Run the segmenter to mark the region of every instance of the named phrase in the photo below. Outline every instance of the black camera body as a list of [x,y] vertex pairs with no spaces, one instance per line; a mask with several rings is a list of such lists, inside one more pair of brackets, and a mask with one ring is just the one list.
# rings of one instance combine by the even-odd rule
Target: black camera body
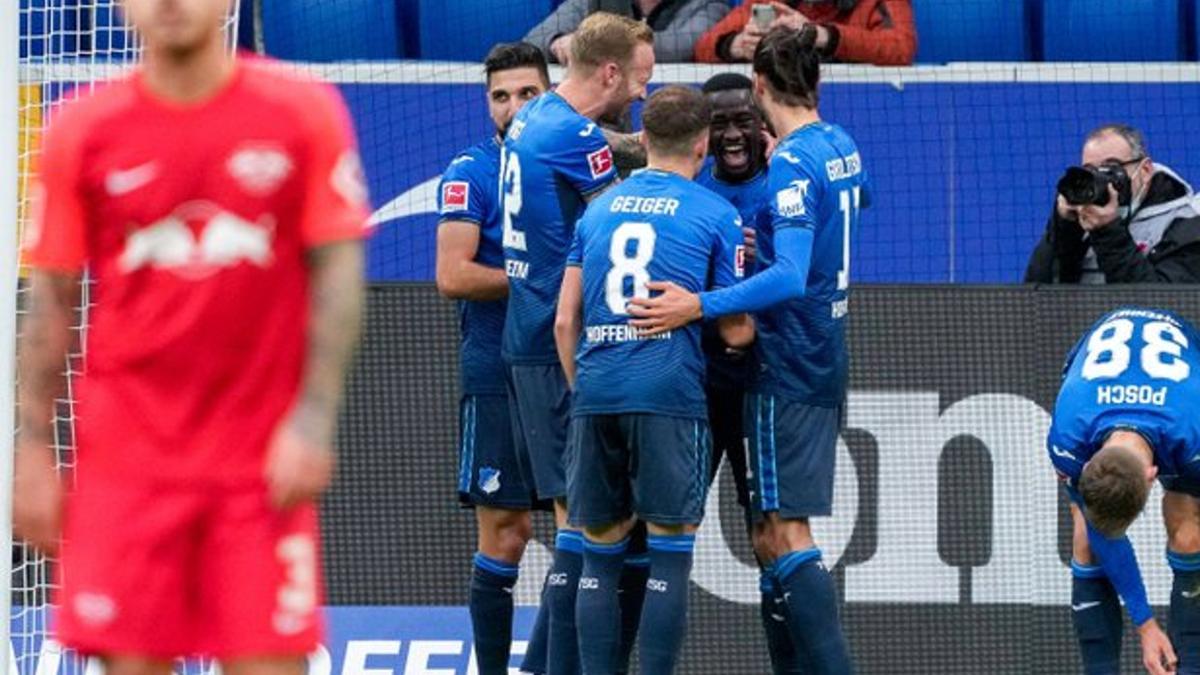
[[1069,167],[1057,183],[1057,192],[1072,206],[1081,206],[1088,205],[1103,206],[1109,202],[1108,186],[1112,185],[1117,193],[1120,207],[1130,205],[1132,197],[1131,179],[1122,166],[1116,163],[1107,163],[1098,167],[1078,166]]

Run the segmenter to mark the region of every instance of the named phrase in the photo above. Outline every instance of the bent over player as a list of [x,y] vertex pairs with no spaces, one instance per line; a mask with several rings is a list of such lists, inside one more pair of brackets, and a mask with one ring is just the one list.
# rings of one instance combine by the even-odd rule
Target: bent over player
[[754,352],[762,366],[748,394],[745,421],[752,475],[750,506],[755,519],[753,538],[756,555],[765,564],[763,583],[786,608],[788,629],[808,673],[844,675],[853,671],[849,653],[840,625],[834,581],[824,566],[809,525],[809,518],[831,513],[836,447],[848,377],[845,319],[848,310],[849,234],[856,226],[866,178],[855,142],[842,128],[821,120],[818,113],[819,55],[801,34],[776,28],[759,43],[753,63],[755,97],[780,139],[769,164],[770,219],[759,220],[757,274],[733,287],[696,294],[667,281],[648,284],[660,296],[630,300],[635,325],[657,334],[699,319],[753,311],[758,338]]
[[[556,547],[538,620],[540,626],[548,615],[549,633],[548,657],[533,643],[522,667],[528,672],[570,675],[578,671],[574,606],[582,552],[582,537],[567,524],[565,479],[563,463],[570,406],[569,392],[555,349],[553,331],[556,303],[575,223],[588,203],[617,179],[612,153],[595,121],[601,118],[621,115],[644,94],[654,65],[651,30],[643,23],[601,11],[586,18],[574,34],[571,59],[564,81],[554,90],[524,106],[510,125],[501,153],[501,195],[505,265],[511,291],[503,334],[503,355],[509,365],[510,398],[519,454],[539,499],[554,500],[557,526]],[[539,639],[536,624],[532,643]]]
[[[1087,674],[1118,673],[1122,628],[1121,599],[1139,633],[1144,667],[1151,673],[1200,673],[1200,415],[1196,415],[1200,391],[1200,334],[1183,319],[1167,311],[1128,307],[1108,313],[1088,330],[1068,355],[1046,451],[1069,493],[1074,524],[1071,611]],[[1153,618],[1133,548],[1125,532],[1143,509],[1156,476],[1164,488],[1163,513],[1168,539],[1167,561],[1174,575],[1169,614],[1170,641]],[[1178,672],[1170,667],[1178,660]]]
[[[177,655],[217,657],[229,675],[301,675],[321,636],[322,587],[315,501],[330,481],[333,463],[333,431],[347,363],[359,335],[367,199],[349,117],[335,89],[229,53],[222,34],[229,0],[125,0],[124,8],[146,51],[143,67],[61,110],[46,138],[39,170],[37,214],[25,241],[31,300],[22,338],[15,522],[20,535],[44,552],[54,552],[63,537],[56,631],[66,646],[103,658],[109,675],[167,675]],[[51,446],[54,403],[85,267],[94,289],[79,396],[75,485],[65,501]]]
[[460,404],[461,449],[458,488],[461,503],[474,507],[478,529],[478,550],[474,558],[469,603],[479,670],[482,675],[507,675],[510,656],[514,587],[525,546],[532,534],[530,510],[534,503],[533,492],[521,472],[514,444],[505,386],[506,375],[500,351],[508,285],[503,269],[500,210],[497,195],[500,149],[503,136],[519,108],[549,88],[549,76],[542,51],[528,43],[510,43],[493,46],[485,60],[488,107],[496,131],[491,138],[456,155],[443,174],[439,192],[439,219],[437,253],[437,286],[444,296],[459,299],[461,332],[460,359],[462,398]]
[[[647,523],[650,573],[639,632],[642,674],[672,674],[684,634],[694,533],[701,520],[707,487],[710,445],[703,386],[705,363],[698,324],[650,338],[628,324],[626,305],[631,297],[646,296],[648,279],[669,279],[693,291],[732,285],[741,274],[737,267],[742,238],[740,217],[730,204],[691,181],[707,155],[709,107],[702,94],[690,88],[670,85],[651,96],[642,115],[650,165],[592,203],[578,224],[564,277],[555,330],[561,363],[574,389],[570,460],[567,469],[570,521],[585,530],[584,562],[576,608],[583,673],[599,675],[617,673],[620,618],[617,587],[635,515]],[[753,338],[753,326],[744,314],[720,320],[721,335],[734,346],[747,346]]]

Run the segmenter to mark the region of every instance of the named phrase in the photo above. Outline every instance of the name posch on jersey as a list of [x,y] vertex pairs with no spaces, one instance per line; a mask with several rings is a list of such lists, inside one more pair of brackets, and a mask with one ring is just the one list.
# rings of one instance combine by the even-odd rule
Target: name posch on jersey
[[602,324],[588,326],[584,329],[587,342],[594,344],[630,342],[644,340],[666,340],[672,337],[673,331],[668,331],[655,335],[645,335],[644,330],[628,324]]
[[1112,405],[1135,404],[1162,406],[1166,404],[1168,396],[1168,390],[1165,386],[1156,388],[1148,385],[1134,385],[1110,385],[1097,387],[1097,404],[1104,405]]

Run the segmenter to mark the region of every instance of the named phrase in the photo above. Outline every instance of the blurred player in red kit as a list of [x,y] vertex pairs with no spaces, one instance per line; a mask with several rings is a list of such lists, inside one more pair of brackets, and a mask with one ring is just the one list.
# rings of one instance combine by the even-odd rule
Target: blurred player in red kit
[[[223,29],[231,0],[123,0],[125,14],[143,41],[144,63],[134,72],[61,109],[47,135],[39,167],[36,214],[25,240],[25,260],[32,269],[20,353],[20,431],[16,461],[15,527],[23,538],[45,553],[61,552],[56,633],[66,645],[105,659],[108,675],[166,675],[175,656],[202,655],[219,658],[227,675],[301,675],[321,636],[322,585],[315,500],[331,481],[334,425],[347,364],[358,339],[362,301],[366,195],[349,115],[335,89],[252,59],[236,60],[225,46]],[[72,490],[64,489],[51,452],[53,411],[84,269],[93,288],[83,374],[78,381],[77,463]]]

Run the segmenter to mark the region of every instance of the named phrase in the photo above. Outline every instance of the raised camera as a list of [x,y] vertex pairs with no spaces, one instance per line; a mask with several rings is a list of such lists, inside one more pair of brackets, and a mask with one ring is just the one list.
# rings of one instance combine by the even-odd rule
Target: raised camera
[[1119,164],[1103,164],[1099,167],[1077,166],[1068,168],[1057,184],[1057,191],[1070,204],[1076,206],[1092,205],[1103,206],[1109,202],[1108,186],[1112,185],[1116,190],[1120,205],[1128,205],[1132,192],[1130,177]]

